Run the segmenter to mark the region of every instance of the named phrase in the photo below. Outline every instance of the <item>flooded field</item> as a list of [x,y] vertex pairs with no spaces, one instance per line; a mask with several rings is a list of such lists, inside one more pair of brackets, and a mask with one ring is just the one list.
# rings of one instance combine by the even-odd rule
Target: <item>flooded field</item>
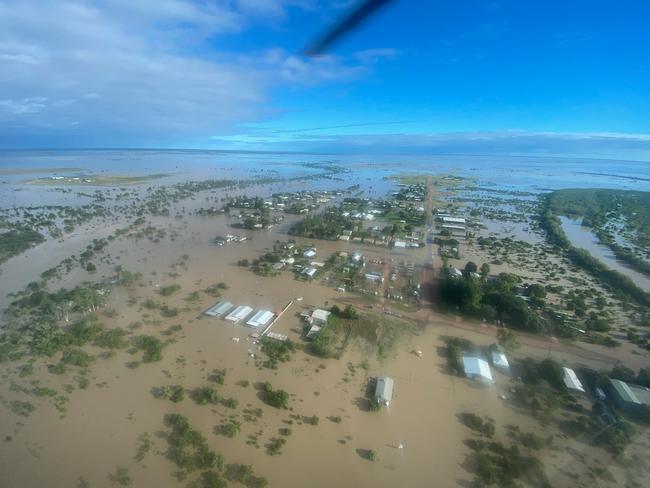
[[566,217],[560,217],[563,229],[574,246],[585,249],[595,257],[602,261],[610,268],[620,272],[634,281],[640,287],[647,291],[650,291],[650,278],[618,260],[612,251],[606,246],[600,244],[598,239],[590,229],[582,225],[580,220],[573,219]]
[[[571,410],[557,405],[542,413],[525,408],[516,393],[523,384],[517,373],[492,368],[493,384],[483,384],[450,371],[448,337],[463,339],[479,352],[496,344],[500,324],[494,319],[463,315],[443,307],[434,290],[447,267],[467,276],[489,263],[486,275],[517,274],[523,285],[593,288],[612,302],[611,311],[623,306],[593,279],[571,268],[564,257],[552,254],[528,214],[524,223],[471,215],[478,231],[453,239],[461,257],[444,257],[433,239],[441,237],[433,217],[433,195],[453,201],[454,187],[434,187],[429,176],[456,172],[464,183],[496,186],[504,191],[560,187],[586,163],[575,161],[563,173],[561,164],[504,162],[488,170],[489,158],[421,158],[355,157],[167,151],[151,152],[59,152],[5,153],[0,156],[2,225],[12,230],[20,218],[39,226],[46,239],[0,263],[0,306],[8,339],[1,344],[0,469],[5,487],[216,486],[472,486],[480,471],[478,440],[513,446],[540,479],[521,486],[650,486],[642,470],[633,477],[604,445],[564,431],[578,411],[587,417],[594,403],[590,392],[572,397]],[[649,352],[625,340],[626,329],[616,324],[611,334],[624,343],[616,348],[560,336],[554,328],[541,335],[520,330],[517,347],[507,350],[511,365],[528,358],[540,362],[548,358],[572,367],[607,371],[619,363],[636,370],[650,366]],[[289,305],[270,331],[287,336],[294,349],[274,365],[257,330],[201,313],[221,300],[278,313]],[[343,211],[343,203],[360,206],[354,229],[328,240],[289,234],[297,221]],[[306,336],[305,315],[320,307],[337,315],[326,327],[347,326],[339,353],[321,357]],[[63,175],[141,175],[167,173],[167,177],[123,187],[28,185],[26,179]],[[278,211],[279,193],[337,191],[306,213]],[[81,207],[94,204],[106,212],[75,221],[71,231],[57,232],[66,219],[55,213],[54,206]],[[374,408],[373,380],[389,375],[396,384],[388,407]],[[633,451],[647,452],[648,430],[640,426],[627,445],[626,460],[632,462]],[[496,426],[490,435],[477,434],[461,420],[471,413]],[[565,230],[576,246],[584,241],[596,257],[605,259],[591,240],[565,221]],[[182,415],[194,431],[175,438],[169,414]],[[65,332],[81,320],[86,336],[61,335],[41,325],[49,320]],[[266,276],[253,263],[265,255],[279,266]],[[275,408],[267,390],[286,392],[285,407]],[[249,206],[230,207],[235,196],[260,197]],[[174,442],[201,446],[195,456],[186,456]],[[582,179],[582,184],[606,185],[605,177],[594,175]],[[71,299],[54,300],[60,290],[82,290]],[[177,386],[182,396],[175,402],[160,392]],[[405,174],[419,173],[418,184],[404,183]],[[404,213],[380,212],[381,205],[394,205]],[[631,162],[621,168],[632,175],[641,170]],[[184,187],[187,182],[209,182],[210,187]],[[308,266],[317,269],[313,279],[302,273]],[[550,304],[568,298],[555,291]],[[31,349],[17,353],[24,337]],[[377,213],[369,219],[367,198]],[[634,180],[621,179],[623,186],[635,186]],[[407,204],[394,195],[403,189]],[[344,317],[347,306],[358,315]],[[650,284],[631,276],[640,287]]]

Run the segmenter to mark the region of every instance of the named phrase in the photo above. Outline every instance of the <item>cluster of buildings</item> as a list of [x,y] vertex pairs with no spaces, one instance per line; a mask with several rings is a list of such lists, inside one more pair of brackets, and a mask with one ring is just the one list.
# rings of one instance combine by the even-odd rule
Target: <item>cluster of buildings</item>
[[262,329],[269,325],[275,317],[275,313],[265,309],[261,309],[253,314],[253,308],[247,305],[242,305],[236,306],[232,303],[224,300],[217,303],[204,312],[205,314],[216,318],[221,318],[233,324],[237,324],[242,323],[249,327],[256,329]]
[[219,236],[214,239],[213,243],[218,246],[222,246],[233,243],[238,243],[246,241],[249,238],[245,236],[239,236],[228,234],[225,236]]

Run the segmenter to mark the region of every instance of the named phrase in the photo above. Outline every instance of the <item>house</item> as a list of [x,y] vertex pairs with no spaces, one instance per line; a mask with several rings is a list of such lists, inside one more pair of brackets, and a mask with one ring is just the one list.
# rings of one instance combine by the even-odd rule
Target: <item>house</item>
[[363,257],[362,253],[358,251],[355,251],[351,256],[350,260],[356,263],[357,263],[361,261]]
[[611,386],[609,389],[610,395],[618,407],[622,410],[629,412],[637,412],[646,409],[650,406],[650,389],[644,387],[639,385],[630,384],[616,379],[610,379]]
[[316,325],[312,325],[306,335],[306,339],[310,340],[314,338],[320,332],[321,328],[320,326]]
[[463,275],[462,271],[457,268],[451,266],[447,268],[446,269],[449,276],[455,278],[459,278],[463,276]]
[[384,280],[383,276],[381,274],[374,272],[369,272],[364,275],[366,280],[371,282],[378,283],[383,282]]
[[304,250],[303,256],[306,258],[312,258],[316,256],[316,251],[313,249],[309,249],[305,251]]
[[406,248],[407,246],[406,242],[404,241],[394,241],[394,247],[397,248]]
[[267,310],[260,310],[254,314],[246,323],[247,326],[256,328],[260,327],[264,327],[273,319],[274,315],[273,313]]
[[496,367],[501,369],[508,370],[509,368],[509,363],[506,356],[502,351],[496,350],[492,350],[491,353],[492,364]]
[[303,269],[302,274],[305,274],[309,279],[313,279],[318,270],[316,268],[310,267],[306,267],[308,268]]
[[331,312],[321,309],[315,309],[311,315],[311,322],[316,325],[325,325],[327,322]]
[[375,391],[374,398],[377,403],[381,405],[389,406],[392,399],[393,393],[394,382],[392,378],[388,377],[379,377],[376,381]]
[[573,370],[569,368],[563,367],[564,374],[563,381],[566,387],[570,390],[585,392],[584,388],[577,376]]
[[246,318],[253,310],[251,307],[243,305],[237,307],[228,314],[224,319],[231,322],[236,323]]
[[206,310],[205,314],[215,317],[218,317],[224,314],[234,306],[233,303],[226,301],[221,301]]
[[445,223],[450,224],[466,224],[466,219],[464,218],[448,216],[439,216],[440,220]]
[[464,372],[466,377],[472,379],[476,379],[490,384],[494,382],[488,363],[484,359],[473,356],[464,356],[462,357]]

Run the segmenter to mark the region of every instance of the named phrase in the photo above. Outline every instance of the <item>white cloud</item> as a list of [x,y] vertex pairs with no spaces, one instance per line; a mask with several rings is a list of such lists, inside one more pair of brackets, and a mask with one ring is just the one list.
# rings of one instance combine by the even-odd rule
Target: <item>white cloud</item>
[[0,1],[0,145],[9,146],[33,133],[65,136],[69,145],[84,145],[86,136],[103,134],[101,144],[111,144],[110,136],[134,141],[165,140],[171,141],[203,137],[220,132],[227,133],[234,124],[262,119],[275,112],[268,95],[276,84],[301,86],[349,79],[365,72],[363,61],[327,57],[318,60],[304,59],[279,48],[245,56],[217,51],[215,36],[236,34],[249,26],[250,20],[247,11],[256,7],[258,15],[282,16],[288,7],[313,8],[313,2],[306,0],[272,2],[260,0],[231,1],[149,0],[99,0],[92,2],[77,0],[21,0],[9,2]]

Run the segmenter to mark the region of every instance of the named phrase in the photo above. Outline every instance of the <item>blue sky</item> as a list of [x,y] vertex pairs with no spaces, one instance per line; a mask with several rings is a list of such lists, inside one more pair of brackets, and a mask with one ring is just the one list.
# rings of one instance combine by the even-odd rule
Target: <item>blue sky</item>
[[432,1],[396,0],[356,31],[344,38],[325,57],[313,59],[300,56],[301,49],[355,3],[350,1],[290,0],[110,0],[84,1],[44,0],[0,2],[0,147],[167,147],[375,152],[461,152],[565,154],[650,159],[650,3],[643,1]]

